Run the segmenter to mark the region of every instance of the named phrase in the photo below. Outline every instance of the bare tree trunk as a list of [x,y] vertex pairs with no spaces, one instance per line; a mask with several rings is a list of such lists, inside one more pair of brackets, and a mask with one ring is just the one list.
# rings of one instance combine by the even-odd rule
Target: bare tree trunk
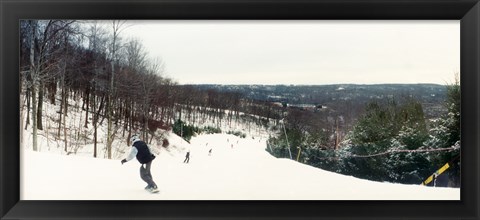
[[64,87],[65,85],[65,99],[64,112],[66,117],[68,114],[68,105],[69,91],[68,86],[67,88],[65,84]]
[[[63,119],[64,127],[63,126],[64,134],[64,140],[65,152],[67,152],[68,151],[67,142],[68,137],[67,132],[67,125],[66,121],[67,109],[68,101],[67,103],[67,98],[66,96],[67,92],[65,92],[64,105]],[[65,90],[65,85],[64,88]]]
[[[105,100],[105,95],[103,95],[100,102],[101,102],[99,108],[96,112],[94,116],[94,157],[97,157],[97,153],[98,149],[97,145],[98,141],[98,126],[99,122],[98,122],[100,114],[101,110],[102,112],[104,102]],[[94,106],[96,106],[95,104]]]
[[57,87],[56,83],[50,83],[47,88],[48,88],[50,103],[53,105],[55,105],[55,98]]
[[85,93],[87,94],[85,94],[86,98],[85,97],[86,101],[83,103],[86,105],[85,116],[85,120],[84,127],[87,128],[88,128],[88,116],[90,101],[90,88],[88,85]]
[[129,104],[131,105],[130,116],[130,121],[129,125],[130,123],[128,137],[127,141],[128,140],[129,140],[132,134],[132,130],[134,125],[134,111],[133,107],[134,109],[133,101]]
[[42,115],[43,107],[44,89],[43,83],[42,82],[39,86],[38,96],[38,100],[37,117],[37,127],[39,130],[43,130]]
[[36,90],[36,86],[34,85],[32,85],[32,119],[33,139],[33,150],[35,151],[39,150],[37,148],[37,117],[36,119],[37,113],[37,109]]
[[60,105],[60,110],[58,111],[59,115],[58,122],[57,139],[60,139],[61,135],[61,127],[62,119],[63,105],[64,101],[63,100],[64,97],[63,92],[63,88],[62,91],[61,97],[62,97]]
[[144,103],[144,110],[143,112],[144,116],[143,131],[144,135],[143,136],[145,137],[143,137],[146,142],[148,139],[148,123],[149,119],[148,108],[146,107],[147,105],[148,104]]
[[[107,141],[106,145],[107,149],[107,158],[110,159],[111,159],[111,149],[113,140],[112,139],[112,115],[113,115],[112,111],[111,100],[112,96],[110,92],[107,102],[107,107],[108,111],[107,112],[108,116],[107,117]],[[111,88],[113,88],[112,86]]]
[[24,79],[20,78],[20,89],[19,87],[20,95],[20,121],[19,119],[20,125],[19,133],[20,137],[20,146],[23,146],[23,129],[22,131],[24,120],[23,122],[24,114],[24,110],[25,106],[24,101],[25,95],[20,94],[22,93],[23,86],[22,86]]
[[95,122],[94,127],[94,155],[93,155],[95,159],[97,156],[97,125]]
[[92,92],[92,122],[94,129],[94,148],[93,157],[96,158],[97,156],[97,124],[96,107],[96,97],[94,92]]
[[153,142],[154,134],[152,131],[151,137],[149,141],[150,144]]
[[30,107],[31,89],[29,88],[27,88],[26,95],[27,107],[26,118],[25,129],[24,127],[25,131],[30,123]]
[[36,106],[37,108],[36,91],[36,81],[37,75],[36,77],[34,54],[35,53],[34,48],[35,47],[34,38],[36,38],[36,21],[30,21],[31,23],[31,28],[32,34],[30,42],[30,72],[32,80],[31,92],[32,100],[32,119],[33,123],[32,128],[33,130],[32,147],[34,151],[37,151],[37,122],[36,118],[37,112]]
[[129,122],[127,114],[128,114],[128,109],[126,108],[129,108],[125,106],[127,105],[126,102],[127,102],[126,100],[124,104],[126,109],[125,111],[124,111],[122,115],[123,117],[123,123],[124,121],[122,132],[122,137],[125,137],[125,133],[128,128],[128,122]]
[[57,136],[59,140],[61,137],[62,119],[63,119],[62,115],[64,111],[65,107],[66,100],[65,81],[64,79],[66,67],[66,60],[64,60],[63,67],[63,72],[61,77],[61,81],[60,83],[62,88],[61,95],[61,100],[59,114],[58,125],[58,129]]
[[121,30],[120,30],[124,22],[123,23],[119,21],[113,21],[113,31],[112,54],[111,69],[110,90],[107,105],[108,110],[107,135],[107,153],[108,159],[111,159],[112,153],[111,151],[113,140],[112,122],[113,114],[112,104],[115,92],[114,84],[115,74],[115,63],[117,60],[117,53],[116,55],[117,49],[117,44],[118,36]]
[[[94,25],[92,28],[92,35],[91,37],[93,40],[92,48],[94,52],[94,76],[91,82],[91,86],[92,90],[91,92],[92,98],[92,122],[94,129],[93,140],[94,144],[94,148],[93,157],[96,158],[97,156],[97,124],[98,122],[96,110],[97,106],[97,101],[96,103],[97,96],[95,95],[96,89],[97,65],[97,59],[95,55],[97,51],[97,40],[98,34],[97,36],[98,31],[96,21]],[[88,116],[88,112],[87,110],[87,114]]]

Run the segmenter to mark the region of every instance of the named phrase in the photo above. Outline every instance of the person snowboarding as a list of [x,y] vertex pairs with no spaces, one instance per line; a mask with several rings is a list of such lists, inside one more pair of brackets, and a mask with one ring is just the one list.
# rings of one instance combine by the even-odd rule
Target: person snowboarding
[[136,158],[141,165],[140,168],[140,178],[148,184],[144,189],[148,191],[154,193],[159,192],[158,188],[156,184],[153,180],[150,169],[151,169],[152,162],[155,158],[155,155],[150,152],[152,152],[149,146],[136,135],[133,135],[130,140],[132,145],[130,152],[126,158],[121,161],[122,165],[136,157]]
[[184,162],[182,163],[189,163],[190,155],[190,151],[187,151]]

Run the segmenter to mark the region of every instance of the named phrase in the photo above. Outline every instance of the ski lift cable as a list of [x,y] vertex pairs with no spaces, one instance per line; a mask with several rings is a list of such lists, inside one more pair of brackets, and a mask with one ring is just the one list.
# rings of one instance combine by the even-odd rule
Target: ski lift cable
[[[421,153],[430,152],[449,151],[454,151],[460,149],[460,147],[455,145],[455,146],[444,148],[433,148],[427,149],[407,150],[389,150],[387,151],[374,154],[364,155],[348,154],[343,157],[356,158],[367,158],[381,156],[389,154],[398,153]],[[312,156],[318,159],[338,159],[341,157],[319,157],[314,155]]]
[[426,149],[408,150],[399,150],[393,149],[395,150],[390,150],[383,152],[375,154],[365,155],[351,155],[351,157],[356,157],[360,158],[365,157],[373,157],[380,156],[388,154],[397,153],[420,153],[427,152],[446,151],[452,151],[460,148],[452,147],[447,147],[449,148],[444,148]]

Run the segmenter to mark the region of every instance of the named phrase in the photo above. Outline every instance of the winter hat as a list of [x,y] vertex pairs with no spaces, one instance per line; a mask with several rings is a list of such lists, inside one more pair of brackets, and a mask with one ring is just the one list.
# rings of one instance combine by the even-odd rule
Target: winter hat
[[135,134],[131,136],[133,137],[130,138],[130,142],[132,143],[138,140],[140,140],[138,136],[138,135]]

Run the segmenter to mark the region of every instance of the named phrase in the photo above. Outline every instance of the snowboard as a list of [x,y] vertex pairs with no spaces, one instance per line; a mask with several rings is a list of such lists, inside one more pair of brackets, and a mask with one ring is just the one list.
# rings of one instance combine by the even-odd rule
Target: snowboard
[[146,191],[152,193],[152,194],[157,193],[161,192],[160,191],[158,188],[156,189],[146,189]]

